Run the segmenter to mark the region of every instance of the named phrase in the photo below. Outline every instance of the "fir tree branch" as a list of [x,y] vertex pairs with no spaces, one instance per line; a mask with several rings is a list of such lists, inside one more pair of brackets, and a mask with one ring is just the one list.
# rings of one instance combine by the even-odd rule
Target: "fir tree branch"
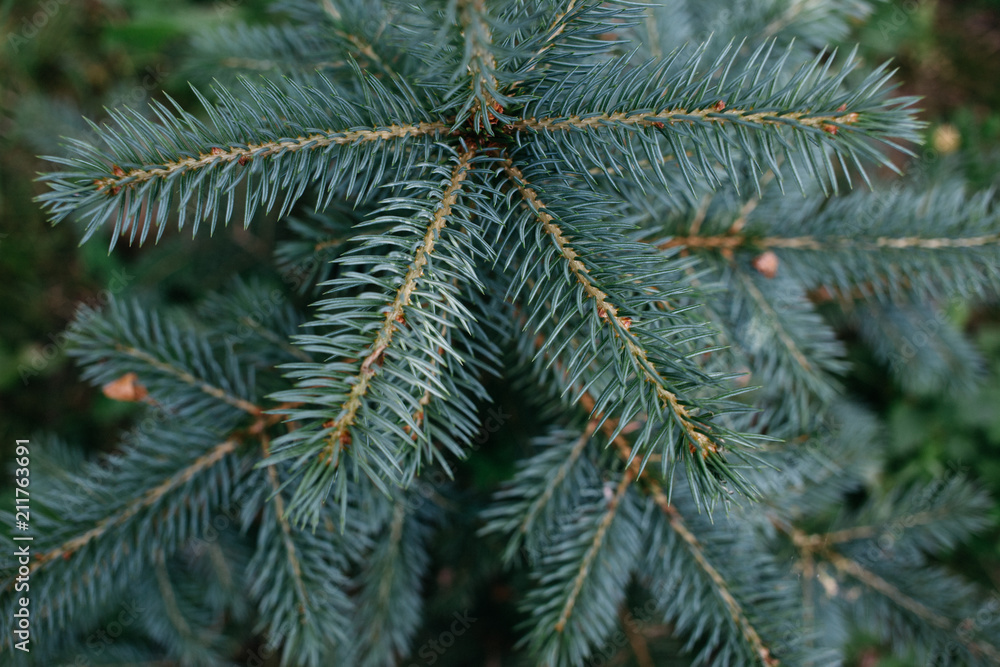
[[[492,35],[486,16],[485,0],[461,0],[461,19],[465,41],[465,54],[464,61],[471,79],[472,95],[466,107],[472,115],[473,123],[473,131],[478,132],[481,127],[490,128],[497,118],[498,111],[502,115],[503,106],[498,98],[500,94],[496,76],[497,64],[493,52]],[[458,118],[463,118],[464,114],[460,113]]]
[[934,612],[924,605],[904,593],[881,577],[856,562],[829,548],[819,548],[818,553],[835,567],[838,571],[847,574],[860,581],[869,587],[881,593],[898,605],[937,627],[947,630],[954,629],[950,620]]
[[[635,478],[635,471],[629,467],[624,473],[600,523],[589,548],[579,565],[572,589],[563,607],[555,627],[556,631],[561,633],[565,628],[567,622],[572,614],[577,598],[585,582],[603,541],[606,533],[617,513],[618,508],[625,493],[631,483]],[[593,428],[587,427],[591,432]]]
[[242,166],[250,161],[306,150],[314,150],[337,145],[352,145],[446,133],[449,128],[442,122],[422,122],[411,125],[393,125],[371,130],[329,130],[291,139],[238,146],[231,146],[227,149],[215,148],[208,153],[173,161],[165,161],[159,164],[124,170],[119,167],[111,168],[121,172],[92,182],[98,192],[117,195],[122,188],[129,188],[150,180],[169,180],[182,173],[220,166],[236,162]]
[[[699,71],[707,45],[702,45],[682,63],[679,50],[664,60],[631,67],[627,59],[610,59],[595,65],[584,65],[544,80],[539,98],[526,104],[520,118],[509,125],[511,133],[528,135],[525,142],[540,159],[554,151],[594,182],[588,171],[594,166],[675,187],[679,176],[689,192],[728,181],[738,184],[762,174],[772,168],[777,176],[780,159],[798,156],[791,170],[802,188],[801,167],[806,167],[825,192],[837,188],[834,160],[846,167],[848,159],[862,170],[861,157],[892,168],[891,164],[868,139],[905,151],[895,140],[915,141],[920,124],[912,119],[911,99],[879,100],[889,76],[881,66],[849,94],[841,87],[856,62],[852,55],[838,73],[831,72],[828,54],[822,53],[789,76],[781,71],[791,49],[776,61],[771,59],[774,42],[764,42],[747,58],[740,55],[740,46],[732,44],[721,51],[706,72]],[[667,153],[675,157],[678,170],[665,170],[660,167]],[[649,169],[639,165],[642,157],[648,158]]]
[[[557,38],[564,32],[567,26],[567,19],[573,12],[576,7],[577,0],[568,0],[564,9],[561,9],[552,20],[547,30],[543,43],[528,60],[522,71],[527,74],[535,70],[543,56],[555,46]],[[512,91],[524,81],[518,81],[511,84],[510,89]]]
[[[688,528],[682,516],[675,506],[670,503],[659,482],[641,467],[639,460],[632,456],[632,447],[613,421],[602,419],[598,414],[601,424],[601,429],[618,449],[619,455],[642,485],[650,493],[657,505],[666,516],[671,527],[687,545],[692,556],[712,582],[718,595],[729,610],[733,621],[742,633],[744,638],[767,667],[775,667],[779,664],[763,641],[730,589],[723,575],[711,564],[697,538]],[[586,392],[581,398],[580,403],[585,410],[592,412],[595,406],[595,400]]]
[[[392,163],[399,177],[434,150],[432,138],[449,130],[443,122],[433,122],[426,110],[408,100],[393,97],[393,91],[373,79],[364,79],[350,100],[331,80],[315,73],[315,88],[286,80],[281,84],[240,80],[245,94],[239,97],[224,88],[215,89],[220,101],[214,105],[195,91],[214,127],[210,127],[179,107],[173,110],[155,102],[151,105],[159,124],[129,109],[110,112],[118,128],[96,127],[97,144],[74,141],[72,158],[51,158],[71,170],[42,176],[52,189],[39,197],[54,223],[78,213],[88,222],[84,241],[108,220],[115,223],[112,245],[125,230],[142,243],[154,225],[161,235],[168,216],[176,212],[179,228],[192,215],[195,233],[200,222],[208,220],[213,230],[220,217],[225,224],[232,218],[238,194],[244,194],[243,222],[246,227],[259,206],[271,209],[283,191],[282,217],[311,184],[320,192],[316,208],[323,208],[343,187],[362,199],[379,184],[386,165]],[[380,149],[386,141],[397,145],[390,160]],[[245,184],[245,193],[236,192],[239,184]],[[333,125],[344,125],[344,129],[324,129]],[[418,142],[423,150],[409,150]]]
[[772,517],[772,524],[788,535],[803,558],[819,556],[835,567],[837,571],[849,576],[884,596],[895,604],[935,627],[954,635],[974,654],[983,654],[1000,663],[1000,649],[984,641],[974,641],[960,631],[960,626],[907,594],[879,575],[852,559],[833,549],[827,535],[819,534],[809,534],[783,520]]
[[660,128],[678,123],[692,123],[703,122],[723,124],[730,123],[746,126],[790,126],[820,130],[834,136],[840,128],[849,128],[860,119],[858,112],[815,113],[810,111],[770,112],[759,112],[752,109],[725,109],[724,100],[702,108],[665,110],[657,113],[640,112],[636,113],[620,112],[588,114],[584,116],[574,114],[566,117],[535,117],[513,121],[510,125],[514,130],[527,130],[540,133],[549,132],[586,131],[611,126],[631,128]]
[[187,639],[194,639],[194,634],[178,606],[175,592],[170,580],[166,564],[166,557],[162,549],[157,549],[154,555],[154,570],[158,588],[168,617],[171,623],[181,636]]
[[982,235],[970,237],[945,237],[937,238],[915,237],[886,237],[866,238],[858,236],[850,237],[829,237],[803,236],[793,237],[759,236],[726,233],[706,236],[697,235],[677,236],[657,245],[662,249],[681,247],[694,250],[708,250],[729,253],[742,250],[749,251],[759,251],[771,249],[820,251],[829,250],[923,249],[928,250],[973,248],[1000,244],[1000,234]]
[[462,186],[468,174],[470,162],[475,155],[474,151],[467,151],[460,156],[441,200],[436,206],[432,219],[428,226],[422,243],[417,249],[408,269],[378,332],[352,383],[352,387],[347,400],[342,406],[340,415],[331,425],[326,444],[318,457],[328,465],[334,462],[339,451],[350,440],[349,432],[362,405],[372,379],[377,373],[377,362],[392,342],[394,332],[399,328],[404,320],[403,309],[408,305],[430,255],[434,250],[436,240],[448,222]]
[[32,572],[56,559],[70,555],[113,528],[123,524],[143,509],[154,504],[167,493],[183,485],[195,475],[217,464],[239,447],[240,441],[233,437],[220,443],[208,452],[128,505],[115,515],[102,520],[93,528],[49,551],[38,555],[30,566]]
[[430,536],[430,526],[408,508],[408,498],[398,495],[388,501],[380,495],[377,524],[367,527],[376,539],[374,548],[363,555],[364,568],[353,583],[357,593],[357,611],[352,619],[351,642],[355,654],[349,663],[365,667],[376,667],[395,663],[408,652],[415,632],[426,616],[422,613],[421,580],[426,577],[429,560],[426,546]]
[[[394,564],[399,554],[407,513],[405,504],[400,502],[395,504],[389,528],[389,531],[386,560]],[[377,608],[386,609],[391,605],[391,593],[393,578],[391,572],[383,575],[379,583],[376,599]],[[377,640],[379,628],[374,628],[375,635],[373,639]]]
[[758,306],[768,317],[777,333],[779,339],[786,348],[791,356],[807,375],[815,372],[814,367],[806,357],[784,325],[783,319],[777,313],[770,302],[766,299],[752,279],[742,271],[735,271],[747,292]]
[[517,188],[525,205],[529,208],[566,262],[572,274],[582,286],[586,295],[594,301],[597,310],[621,338],[636,368],[653,386],[664,407],[671,411],[689,441],[691,448],[706,457],[720,449],[707,435],[700,431],[685,407],[674,393],[668,389],[666,381],[648,359],[646,351],[639,343],[635,335],[630,333],[631,318],[618,315],[619,307],[608,300],[608,295],[594,284],[587,269],[551,214],[546,211],[546,207],[520,170],[508,160],[502,165],[513,187]]
[[241,410],[255,417],[261,417],[263,409],[251,402],[233,395],[216,386],[203,381],[184,370],[173,365],[161,361],[154,356],[142,350],[126,345],[116,344],[115,349],[125,355],[138,360],[195,388],[204,393]]
[[[884,525],[865,525],[814,535],[814,539],[819,537],[824,545],[829,545],[874,537],[886,529]],[[952,510],[948,508],[940,511],[925,511],[904,515],[892,520],[902,525],[913,527],[928,524],[948,518]]]
[[584,431],[574,445],[566,459],[559,467],[556,473],[546,485],[544,492],[532,503],[530,508],[525,512],[523,520],[518,528],[518,532],[524,535],[528,532],[535,520],[552,498],[556,489],[565,479],[570,470],[583,452],[597,426],[596,420],[591,419],[588,423]]
[[[292,536],[292,529],[285,512],[284,500],[281,494],[281,487],[276,465],[268,465],[267,470],[268,479],[271,485],[276,519],[280,525],[282,544],[285,550],[289,565],[295,592],[299,602],[296,606],[299,616],[299,623],[304,626],[308,624],[306,611],[310,606],[310,598],[303,580],[302,569],[299,559],[296,554],[296,549]],[[265,460],[269,455],[269,440],[266,433],[262,433],[261,445]]]

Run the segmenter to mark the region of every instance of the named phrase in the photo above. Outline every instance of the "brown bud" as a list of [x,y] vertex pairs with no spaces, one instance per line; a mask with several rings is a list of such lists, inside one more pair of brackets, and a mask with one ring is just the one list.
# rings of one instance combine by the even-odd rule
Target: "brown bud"
[[622,326],[626,331],[629,330],[632,323],[632,317],[622,317],[619,321]]
[[109,383],[105,384],[102,388],[104,395],[113,400],[128,402],[140,401],[148,395],[146,388],[137,381],[137,376],[134,372],[130,372]]
[[754,258],[752,262],[753,267],[762,275],[766,278],[770,279],[775,277],[778,271],[780,263],[777,255],[772,251],[768,250]]
[[822,126],[822,130],[832,135],[837,135],[838,131],[838,127],[834,125],[829,124],[825,124]]
[[726,105],[725,101],[721,100],[720,100],[715,103],[714,108],[715,110],[719,112],[723,111],[726,107]]
[[211,155],[215,156],[223,154],[224,150],[218,147],[212,147],[210,150]]
[[240,156],[238,159],[238,163],[242,166],[244,166],[250,162],[251,158],[250,156],[245,154],[245,155]]
[[112,165],[112,171],[113,175],[117,177],[121,177],[125,176],[125,171],[121,167],[117,165]]
[[845,111],[847,107],[846,108],[846,103],[844,103],[837,108],[837,111]]

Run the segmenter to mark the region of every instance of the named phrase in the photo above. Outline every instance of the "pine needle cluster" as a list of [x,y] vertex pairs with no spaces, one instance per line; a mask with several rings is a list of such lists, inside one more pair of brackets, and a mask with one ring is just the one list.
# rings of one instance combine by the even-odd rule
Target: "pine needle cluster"
[[[853,322],[876,356],[913,384],[972,383],[979,368],[975,352],[938,313],[948,300],[998,293],[1000,226],[991,193],[966,193],[961,183],[932,184],[886,176],[920,138],[913,99],[890,95],[892,71],[825,48],[869,11],[856,0],[634,3],[587,0],[290,0],[276,3],[275,26],[236,26],[199,42],[197,57],[218,79],[193,111],[171,103],[112,111],[112,124],[93,128],[93,142],[72,141],[40,200],[54,222],[75,220],[90,237],[137,244],[157,241],[170,228],[205,234],[273,214],[287,233],[273,250],[283,284],[235,277],[230,287],[184,309],[128,297],[79,313],[69,335],[85,378],[116,399],[147,404],[147,415],[111,456],[85,462],[69,447],[47,442],[34,483],[35,559],[30,564],[37,665],[84,658],[94,665],[168,659],[179,664],[239,664],[255,646],[289,665],[391,665],[443,660],[433,644],[444,570],[457,579],[446,616],[474,608],[487,582],[503,580],[519,616],[517,656],[530,664],[840,665],[852,627],[860,627],[919,664],[998,664],[997,602],[937,564],[936,558],[986,525],[990,500],[960,475],[892,493],[873,492],[866,477],[878,463],[879,426],[840,386],[848,361],[837,327]],[[466,461],[502,444],[490,406],[498,387],[518,401],[528,437],[518,441],[516,468],[496,489],[471,480]],[[89,641],[131,595],[144,607],[127,633],[96,651]],[[2,584],[3,618],[17,605],[11,580]],[[20,661],[5,633],[0,650]]]

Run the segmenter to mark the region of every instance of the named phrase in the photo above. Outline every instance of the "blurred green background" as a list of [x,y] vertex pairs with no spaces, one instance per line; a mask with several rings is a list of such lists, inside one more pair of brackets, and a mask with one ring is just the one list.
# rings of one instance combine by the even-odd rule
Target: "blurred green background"
[[[266,21],[265,0],[174,0],[167,2],[128,0],[0,1],[0,343],[0,459],[6,459],[14,440],[44,431],[58,433],[93,450],[113,449],[117,433],[136,406],[110,400],[84,384],[62,347],[61,332],[81,302],[96,304],[109,292],[152,292],[169,302],[184,303],[220,286],[233,271],[248,271],[267,264],[275,226],[268,220],[248,231],[227,228],[212,239],[168,232],[157,246],[119,247],[109,255],[105,236],[78,248],[79,230],[68,224],[51,227],[32,199],[46,189],[35,176],[52,167],[37,156],[60,154],[63,135],[86,138],[89,129],[82,116],[101,122],[105,107],[144,107],[149,99],[165,100],[165,93],[190,109],[194,100],[188,82],[208,86],[212,73],[191,68],[188,58],[192,38],[215,26],[237,21]],[[884,2],[870,21],[857,27],[854,37],[869,65],[892,57],[900,69],[901,93],[922,95],[928,142],[936,156],[921,166],[943,172],[961,171],[976,190],[995,185],[1000,159],[1000,0],[959,1]],[[1000,499],[1000,309],[992,303],[955,304],[948,313],[978,345],[988,362],[981,386],[966,394],[905,391],[859,344],[850,345],[855,368],[846,385],[883,416],[889,427],[886,468],[877,484],[894,486],[960,472],[978,479]],[[1000,589],[1000,531],[993,530],[952,555],[952,564],[968,575]],[[852,663],[858,665],[889,665],[878,646],[859,635]],[[854,331],[843,330],[845,341],[854,342]]]

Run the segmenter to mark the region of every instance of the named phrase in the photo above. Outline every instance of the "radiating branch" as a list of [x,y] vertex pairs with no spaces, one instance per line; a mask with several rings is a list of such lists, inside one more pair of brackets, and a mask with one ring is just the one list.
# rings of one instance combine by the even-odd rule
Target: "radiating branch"
[[232,437],[220,443],[211,450],[152,489],[142,496],[136,499],[116,514],[100,521],[94,527],[82,534],[45,553],[39,554],[30,566],[32,572],[58,558],[67,557],[103,535],[109,530],[123,524],[142,510],[153,505],[165,495],[183,485],[197,474],[214,466],[238,448],[240,441]]
[[536,132],[558,132],[600,129],[606,127],[651,128],[661,129],[675,123],[707,123],[767,126],[799,126],[823,131],[834,136],[838,127],[848,127],[856,123],[860,118],[858,113],[845,111],[821,114],[807,111],[783,112],[759,112],[752,109],[726,109],[724,101],[720,101],[705,108],[664,110],[657,113],[641,112],[635,113],[621,112],[553,117],[531,118],[514,121],[510,126],[515,130],[528,130]]
[[449,221],[463,183],[468,175],[469,164],[475,153],[467,150],[460,158],[453,170],[451,178],[428,226],[422,244],[418,246],[408,269],[379,330],[355,377],[347,399],[342,406],[340,415],[331,424],[327,442],[320,454],[320,459],[329,464],[333,462],[341,447],[348,443],[351,429],[378,368],[377,363],[392,342],[394,334],[404,320],[404,307],[408,305],[440,234]]
[[126,345],[116,344],[115,349],[123,354],[139,360],[162,372],[169,374],[181,381],[192,386],[213,397],[256,417],[261,417],[263,409],[251,402],[233,395],[192,375],[186,371],[177,367],[159,360],[154,356],[142,350]]
[[[596,415],[592,418],[601,420],[601,429],[612,441],[617,448],[620,456],[643,486],[647,489],[657,505],[666,516],[671,528],[681,537],[698,565],[711,581],[717,593],[730,612],[731,617],[756,655],[769,667],[778,666],[778,660],[774,658],[747,616],[739,602],[732,593],[724,577],[710,562],[697,538],[686,525],[682,516],[675,506],[670,503],[659,482],[645,470],[641,470],[641,462],[631,456],[631,447],[613,420]],[[595,406],[595,402],[588,392],[581,397],[580,403],[583,408],[592,412]]]
[[619,315],[619,307],[610,301],[609,296],[594,283],[589,271],[551,214],[547,211],[536,190],[528,184],[522,172],[508,160],[503,166],[507,176],[520,193],[524,202],[542,226],[567,264],[571,273],[581,285],[586,295],[594,301],[598,311],[621,338],[639,373],[655,387],[656,394],[666,408],[670,410],[682,428],[692,448],[704,457],[719,450],[719,446],[697,428],[686,407],[682,405],[676,394],[668,389],[666,381],[648,359],[646,351],[629,329],[632,319]]
[[446,133],[449,127],[439,122],[422,122],[411,125],[395,125],[369,130],[330,130],[292,139],[242,146],[232,146],[226,149],[214,148],[209,153],[174,161],[127,170],[115,166],[115,176],[94,180],[97,190],[115,194],[123,187],[128,187],[156,179],[167,180],[181,173],[237,162],[241,165],[273,155],[325,148],[332,145],[349,145]]
[[594,564],[608,530],[616,515],[626,491],[631,483],[635,478],[635,471],[629,467],[624,473],[613,496],[609,502],[592,541],[579,565],[572,589],[564,605],[559,618],[555,626],[555,631],[562,633],[572,613],[574,606],[589,573]]

